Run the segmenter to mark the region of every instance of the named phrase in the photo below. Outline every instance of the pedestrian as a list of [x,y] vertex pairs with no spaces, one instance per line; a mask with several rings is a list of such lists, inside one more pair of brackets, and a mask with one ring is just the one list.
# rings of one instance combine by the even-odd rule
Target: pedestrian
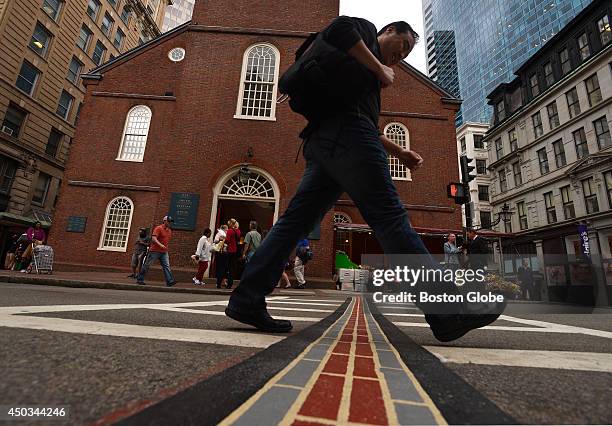
[[467,247],[468,261],[469,267],[474,270],[480,269],[481,270],[487,270],[488,256],[489,251],[487,242],[474,230],[470,229],[467,233],[469,243]]
[[297,288],[301,289],[305,288],[306,281],[304,276],[305,268],[306,263],[312,258],[312,252],[310,248],[309,243],[307,239],[302,239],[298,244],[296,251],[294,262],[294,274],[298,283]]
[[224,278],[223,278],[227,265],[228,261],[227,256],[227,246],[225,242],[228,226],[225,224],[218,229],[213,242],[213,249],[215,265],[215,274],[217,278],[216,288],[220,289]]
[[145,256],[146,256],[148,247],[150,242],[147,235],[147,228],[140,228],[138,237],[135,242],[131,262],[132,274],[127,276],[130,278],[137,278],[137,277],[141,270]]
[[283,288],[288,289],[292,287],[289,277],[286,271],[286,270],[291,268],[291,263],[287,261],[285,268],[282,272],[281,276],[275,288],[281,288],[282,283],[286,283],[285,284]]
[[203,278],[205,272],[206,272],[210,260],[212,245],[209,240],[209,238],[211,235],[211,230],[208,228],[206,228],[198,242],[195,254],[191,256],[194,260],[198,261],[198,270],[195,277],[192,278],[195,285],[204,285]]
[[217,261],[217,288],[221,288],[222,280],[227,276],[227,283],[226,288],[231,289],[233,285],[233,276],[236,266],[238,247],[241,238],[238,222],[233,218],[228,221],[226,234],[224,240],[224,244],[225,250],[218,253],[219,255]]
[[459,255],[462,251],[462,247],[456,247],[456,234],[450,233],[447,238],[447,242],[445,242],[444,246],[445,262],[445,266],[447,269],[456,270],[459,268]]
[[[29,227],[26,232],[27,238],[29,244],[26,248],[22,256],[26,263],[30,263],[33,255],[33,251],[34,247],[44,244],[46,240],[46,235],[44,230],[42,229],[41,222],[36,221],[33,227]],[[26,268],[23,266],[21,272],[26,272]]]
[[11,236],[8,242],[8,247],[7,252],[5,257],[4,268],[6,270],[12,270],[15,265],[15,254],[17,247],[17,242],[19,235],[15,233],[11,235]]
[[534,278],[532,269],[530,268],[528,259],[523,259],[522,264],[517,271],[517,277],[521,288],[522,298],[526,300],[531,300],[535,299],[534,286]]
[[[267,311],[265,297],[272,292],[280,277],[284,266],[297,242],[309,233],[335,203],[341,194],[348,193],[375,234],[385,253],[420,255],[403,257],[409,259],[424,258],[423,267],[439,269],[439,265],[428,252],[420,238],[410,225],[405,207],[398,194],[389,171],[388,156],[392,155],[412,171],[422,166],[423,160],[416,152],[402,148],[387,138],[377,129],[381,103],[381,88],[392,86],[395,76],[393,67],[408,55],[418,39],[417,33],[405,22],[395,22],[385,26],[378,34],[374,25],[364,19],[339,16],[320,35],[326,42],[356,60],[360,70],[365,69],[370,77],[352,104],[332,114],[312,119],[300,134],[304,141],[305,172],[299,186],[285,213],[279,218],[260,247],[254,259],[246,265],[240,284],[232,294],[225,312],[230,318],[268,332],[289,332],[292,328],[291,321],[273,319]],[[488,325],[496,319],[503,304],[479,310],[491,314],[473,315],[462,306],[443,304],[426,305],[419,303],[436,338],[443,341],[453,340],[473,329]],[[437,283],[429,287],[439,292],[459,293],[453,284]]]
[[154,261],[158,260],[162,268],[167,288],[176,285],[176,281],[173,276],[169,263],[168,246],[172,237],[171,223],[173,222],[173,218],[170,216],[164,216],[161,224],[154,228],[148,253],[139,274],[137,276],[137,283],[141,285],[145,285],[144,278],[150,266]]
[[242,258],[247,262],[250,260],[260,246],[262,238],[261,234],[257,230],[258,225],[256,221],[250,221],[249,226],[249,231],[246,235],[244,239],[244,245]]

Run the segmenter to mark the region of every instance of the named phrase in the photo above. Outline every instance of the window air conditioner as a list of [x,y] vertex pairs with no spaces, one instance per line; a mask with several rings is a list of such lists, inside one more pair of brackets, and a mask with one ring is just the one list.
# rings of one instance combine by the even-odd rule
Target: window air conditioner
[[11,136],[13,136],[13,129],[10,128],[6,126],[2,126],[2,132],[3,132]]

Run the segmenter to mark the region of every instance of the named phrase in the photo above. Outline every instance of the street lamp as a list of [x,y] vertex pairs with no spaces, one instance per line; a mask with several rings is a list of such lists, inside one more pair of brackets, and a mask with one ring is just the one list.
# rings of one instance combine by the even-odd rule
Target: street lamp
[[502,221],[505,223],[507,223],[511,221],[511,217],[513,213],[513,212],[510,211],[510,207],[506,202],[502,207],[500,212],[498,212],[498,217],[496,221],[492,223],[491,224],[491,228],[492,227],[498,224]]

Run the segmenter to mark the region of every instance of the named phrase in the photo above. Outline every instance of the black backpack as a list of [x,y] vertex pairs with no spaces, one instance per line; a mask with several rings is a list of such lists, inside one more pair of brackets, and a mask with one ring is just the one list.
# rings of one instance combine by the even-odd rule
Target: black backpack
[[296,62],[289,67],[279,80],[279,88],[280,92],[289,96],[289,105],[293,111],[312,121],[340,114],[356,101],[376,80],[375,75],[348,54],[336,48],[325,41],[322,33],[315,33],[310,36],[300,47],[296,52]]

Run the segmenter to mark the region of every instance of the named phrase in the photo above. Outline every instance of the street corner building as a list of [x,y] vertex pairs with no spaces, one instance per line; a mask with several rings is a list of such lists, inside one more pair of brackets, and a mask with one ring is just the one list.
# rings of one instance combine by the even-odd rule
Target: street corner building
[[[301,142],[297,136],[306,122],[291,110],[286,102],[277,102],[279,76],[293,63],[297,49],[311,33],[321,30],[339,14],[338,0],[284,1],[261,0],[254,2],[216,0],[196,2],[192,20],[98,67],[84,76],[86,95],[62,185],[50,239],[56,250],[56,264],[59,268],[90,267],[125,267],[139,228],[156,226],[164,215],[171,214],[176,219],[169,257],[174,268],[187,268],[201,230],[208,227],[214,230],[231,218],[237,218],[244,236],[251,220],[256,220],[263,231],[270,228],[288,205],[304,170],[304,159],[295,157]],[[457,179],[454,117],[461,102],[405,62],[396,69],[396,84],[383,91],[382,112],[379,126],[394,142],[418,151],[425,159],[425,168],[412,173],[390,156],[389,168],[415,229],[422,234],[431,250],[442,251],[444,232],[461,228],[461,213],[446,196],[446,184]],[[309,237],[315,256],[307,268],[306,275],[329,279],[334,269],[336,249],[344,251],[358,264],[362,253],[380,253],[380,247],[352,201],[344,194]]]

